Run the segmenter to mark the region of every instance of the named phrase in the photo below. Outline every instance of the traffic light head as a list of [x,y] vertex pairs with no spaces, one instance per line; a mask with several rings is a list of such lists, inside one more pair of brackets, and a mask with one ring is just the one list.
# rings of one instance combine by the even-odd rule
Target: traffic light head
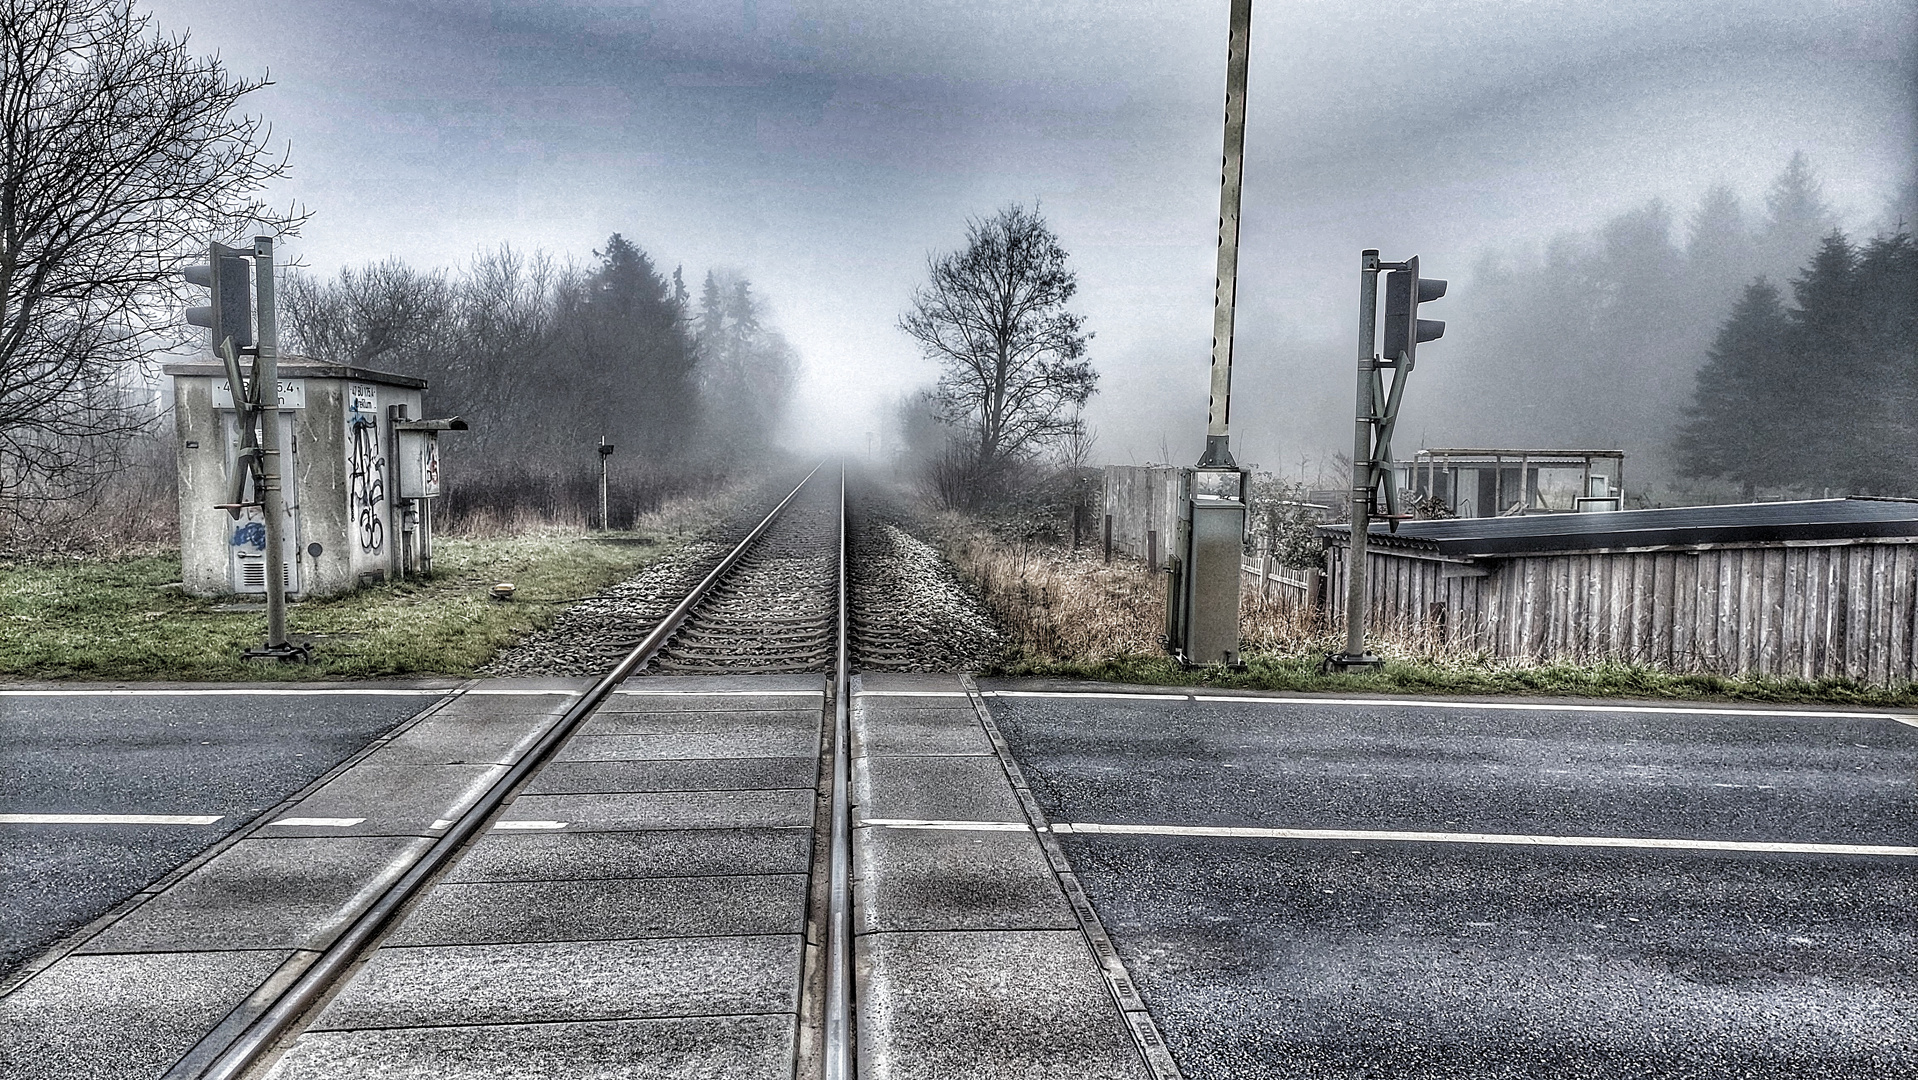
[[1386,307],[1383,356],[1386,361],[1396,361],[1402,356],[1408,364],[1412,361],[1417,343],[1435,340],[1442,336],[1445,325],[1443,321],[1417,319],[1417,304],[1438,299],[1445,295],[1447,284],[1444,279],[1420,278],[1417,256],[1406,262],[1404,269],[1388,272],[1386,286]]
[[188,308],[185,318],[189,324],[205,327],[211,331],[210,347],[217,353],[222,342],[230,337],[236,347],[247,347],[254,343],[250,270],[248,262],[243,256],[214,243],[209,263],[186,267],[184,275],[187,282],[211,289],[211,301],[208,306]]

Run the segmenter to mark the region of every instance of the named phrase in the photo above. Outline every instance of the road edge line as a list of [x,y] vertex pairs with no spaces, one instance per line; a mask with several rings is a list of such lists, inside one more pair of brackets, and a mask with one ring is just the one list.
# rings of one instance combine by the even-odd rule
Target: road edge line
[[980,692],[973,675],[962,673],[959,677],[978,720],[994,748],[994,752],[1022,806],[1055,879],[1066,898],[1085,941],[1103,975],[1106,987],[1145,1065],[1155,1080],[1183,1080],[1183,1076],[1136,986],[1051,829]]

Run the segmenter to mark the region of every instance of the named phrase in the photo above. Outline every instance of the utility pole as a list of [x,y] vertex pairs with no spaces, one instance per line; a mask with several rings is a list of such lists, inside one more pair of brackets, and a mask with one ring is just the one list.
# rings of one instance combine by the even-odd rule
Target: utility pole
[[601,531],[610,531],[608,471],[609,457],[614,451],[614,447],[602,434],[597,449],[599,460],[599,519]]
[[1244,478],[1229,449],[1229,414],[1252,0],[1232,0],[1230,8],[1218,244],[1207,439],[1198,467],[1185,474],[1186,495],[1173,558],[1168,561],[1173,577],[1168,586],[1167,641],[1182,663],[1239,665],[1238,621],[1245,519]]
[[1211,366],[1207,441],[1199,468],[1236,468],[1229,447],[1229,403],[1233,346],[1247,88],[1248,79],[1251,0],[1231,0],[1224,137]]

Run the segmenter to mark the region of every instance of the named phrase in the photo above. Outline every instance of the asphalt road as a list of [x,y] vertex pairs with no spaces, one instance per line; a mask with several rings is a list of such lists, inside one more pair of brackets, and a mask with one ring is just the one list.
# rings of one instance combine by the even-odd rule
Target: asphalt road
[[216,816],[219,820],[207,825],[0,823],[0,978],[226,836],[436,700],[437,692],[419,693],[420,687],[390,686],[339,694],[271,689],[254,692],[187,690],[0,692],[0,815],[43,814]]
[[[1918,729],[1889,719],[1693,712],[1435,707],[1414,702],[1336,704],[994,696],[991,708],[1051,820],[1145,830],[1064,835],[1066,850],[1189,1078],[1915,1077],[1918,1065],[1918,857],[1795,850],[1790,844],[1918,846]],[[1436,833],[1448,839],[1166,835],[1192,827]],[[1675,850],[1636,843],[1646,839],[1786,845],[1784,850]],[[1519,841],[1471,842],[1459,834],[1615,838],[1617,847]]]

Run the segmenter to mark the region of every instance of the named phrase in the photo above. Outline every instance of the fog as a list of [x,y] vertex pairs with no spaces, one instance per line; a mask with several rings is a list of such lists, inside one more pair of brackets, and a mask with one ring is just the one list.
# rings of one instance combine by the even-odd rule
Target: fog
[[[1195,460],[1204,434],[1227,3],[943,2],[396,2],[392,0],[161,0],[146,6],[242,73],[270,69],[275,84],[252,100],[290,143],[295,179],[275,194],[315,212],[293,250],[319,274],[396,255],[417,266],[454,265],[500,243],[583,259],[619,231],[665,268],[738,267],[797,352],[803,371],[791,438],[799,444],[864,446],[888,399],[937,377],[896,324],[929,254],[959,245],[966,221],[1011,202],[1039,203],[1076,265],[1102,391],[1088,410],[1103,460]],[[1240,459],[1290,471],[1349,446],[1358,251],[1373,246],[1453,283],[1429,314],[1451,323],[1445,339],[1425,347],[1400,426],[1399,447],[1611,439],[1632,454],[1660,454],[1657,416],[1566,426],[1619,405],[1580,399],[1533,355],[1521,384],[1509,372],[1512,313],[1493,304],[1556,243],[1602,247],[1607,223],[1662,198],[1677,248],[1712,187],[1727,186],[1759,229],[1771,182],[1799,150],[1815,170],[1832,223],[1861,238],[1895,219],[1918,170],[1918,7],[1904,1],[1390,2],[1255,3],[1233,421]],[[1667,400],[1689,377],[1623,334],[1607,382],[1623,401]],[[1695,311],[1701,343],[1725,312]],[[1505,424],[1535,393],[1546,409]]]

